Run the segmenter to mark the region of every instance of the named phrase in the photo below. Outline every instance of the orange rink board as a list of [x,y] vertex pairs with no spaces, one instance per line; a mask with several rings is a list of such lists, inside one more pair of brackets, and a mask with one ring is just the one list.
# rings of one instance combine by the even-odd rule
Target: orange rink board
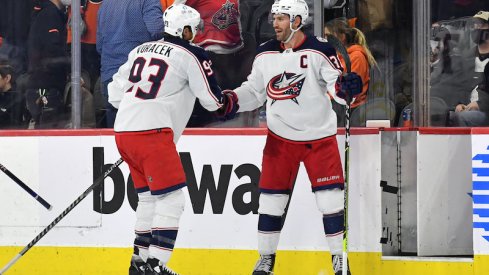
[[[114,274],[126,274],[132,250],[131,248],[93,248],[71,247],[34,247],[6,272],[5,275],[44,274],[64,274],[68,275],[83,274],[91,275]],[[447,259],[406,257],[404,261],[402,257],[388,258],[382,258],[380,253],[350,253],[350,267],[353,275],[422,275],[426,274],[435,275],[489,275],[489,256],[477,256],[473,258],[460,258]],[[185,249],[177,249],[172,257],[169,265],[180,274],[194,275],[217,274],[249,275],[258,256],[258,252],[249,250]],[[291,251],[278,251],[274,275],[290,275],[294,274],[315,275],[332,275],[332,270],[329,253],[325,252]],[[20,247],[0,247],[0,267],[2,267],[23,248]]]

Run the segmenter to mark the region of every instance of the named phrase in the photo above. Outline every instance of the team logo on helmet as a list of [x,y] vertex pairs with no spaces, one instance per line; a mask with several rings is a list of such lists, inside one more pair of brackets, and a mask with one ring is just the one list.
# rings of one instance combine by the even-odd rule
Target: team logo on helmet
[[279,100],[285,100],[290,99],[299,105],[297,98],[300,94],[306,77],[302,74],[288,73],[284,71],[283,73],[276,76],[272,78],[269,82],[267,86],[267,92],[268,96],[272,99],[272,104]]
[[212,24],[216,26],[218,29],[223,30],[227,28],[231,25],[236,24],[238,23],[239,13],[234,3],[232,3],[228,0],[227,0],[217,12],[213,15],[212,20]]

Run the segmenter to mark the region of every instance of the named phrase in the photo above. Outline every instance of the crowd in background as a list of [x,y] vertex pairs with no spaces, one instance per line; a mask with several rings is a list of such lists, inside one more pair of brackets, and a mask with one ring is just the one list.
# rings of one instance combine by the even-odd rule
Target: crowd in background
[[[0,129],[71,128],[71,86],[70,79],[71,57],[71,0],[1,0],[0,5]],[[411,126],[410,120],[416,115],[413,111],[412,67],[413,7],[411,1],[375,0],[323,0],[325,32],[337,36],[348,50],[352,63],[352,70],[361,75],[364,85],[363,93],[353,104],[351,122],[353,126],[366,126],[366,120],[379,119],[389,120],[391,126]],[[430,65],[431,70],[430,95],[431,126],[488,126],[489,100],[487,93],[489,50],[489,12],[489,2],[480,0],[458,0],[444,1],[432,0],[432,25]],[[161,39],[163,28],[162,14],[173,0],[80,0],[81,25],[82,109],[82,128],[112,128],[116,110],[107,103],[106,87],[112,76],[127,59],[127,55],[135,46],[147,41]],[[269,21],[269,13],[274,0],[175,0],[193,7],[199,11],[205,23],[204,32],[195,38],[194,43],[208,51],[220,86],[224,89],[235,89],[245,80],[250,71],[257,45],[274,37],[274,31]],[[187,127],[266,127],[266,117],[263,109],[243,113],[235,120],[223,122],[213,113],[207,111],[197,103]],[[339,126],[344,126],[344,110],[336,106]],[[312,20],[305,32],[312,34]],[[317,1],[309,0],[310,11]]]

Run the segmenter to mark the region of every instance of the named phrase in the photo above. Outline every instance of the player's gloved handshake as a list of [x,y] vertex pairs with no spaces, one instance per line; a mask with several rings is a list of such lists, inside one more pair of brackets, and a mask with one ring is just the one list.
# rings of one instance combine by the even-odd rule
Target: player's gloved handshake
[[341,76],[338,78],[338,82],[339,88],[337,92],[337,96],[347,101],[347,102],[350,101],[360,94],[362,91],[363,86],[362,81],[359,75],[353,72],[351,72]]
[[223,90],[222,93],[221,103],[223,106],[219,109],[217,111],[218,116],[223,119],[225,120],[232,119],[235,117],[237,112],[239,108],[238,100],[238,96],[236,94],[233,90]]

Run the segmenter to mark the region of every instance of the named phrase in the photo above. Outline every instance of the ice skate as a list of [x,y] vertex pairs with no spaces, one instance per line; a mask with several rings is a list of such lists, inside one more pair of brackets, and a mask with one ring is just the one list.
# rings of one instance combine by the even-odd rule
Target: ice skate
[[271,254],[273,255],[261,255],[259,260],[258,260],[256,264],[253,272],[252,275],[273,275],[273,272],[275,260],[275,254]]
[[138,256],[137,255],[133,255],[132,257],[130,266],[129,271],[129,275],[145,275],[145,270],[146,272],[147,267],[146,263]]
[[[342,275],[343,267],[343,256],[337,255],[333,255],[332,258],[332,262],[333,268],[335,275]],[[347,274],[350,275],[351,275],[349,268],[349,265],[347,265],[348,271],[347,269]]]
[[147,269],[145,275],[180,275],[167,267],[161,265],[159,260],[154,258],[149,258],[147,262]]

